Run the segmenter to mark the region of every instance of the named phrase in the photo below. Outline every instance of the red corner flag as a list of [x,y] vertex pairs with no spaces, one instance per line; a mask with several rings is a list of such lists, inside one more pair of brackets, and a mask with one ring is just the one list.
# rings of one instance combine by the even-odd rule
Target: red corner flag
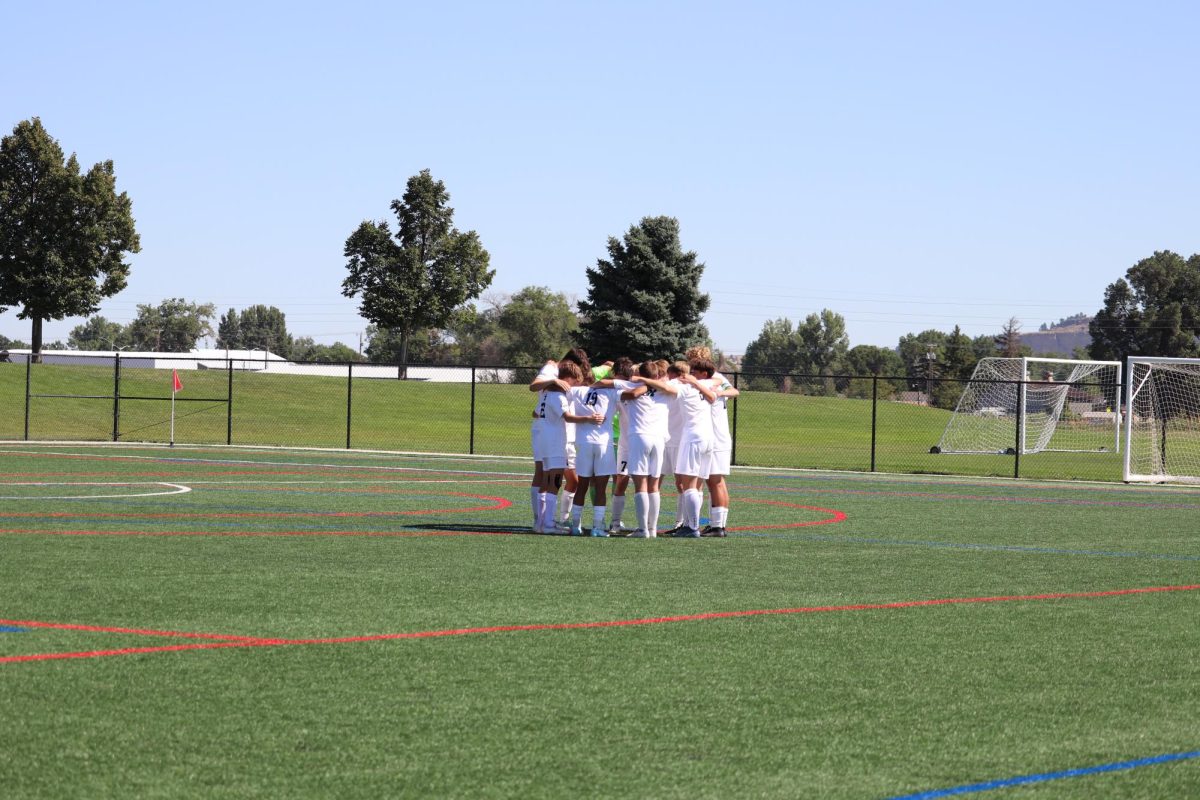
[[174,394],[182,390],[183,386],[179,377],[177,370],[173,370],[173,386],[172,390]]

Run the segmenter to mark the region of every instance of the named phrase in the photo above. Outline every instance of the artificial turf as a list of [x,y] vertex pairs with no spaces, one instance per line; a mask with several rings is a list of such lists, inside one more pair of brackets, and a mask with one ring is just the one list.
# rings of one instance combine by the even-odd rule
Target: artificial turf
[[[332,452],[13,445],[0,451],[0,683],[0,795],[15,797],[179,796],[782,797],[876,798],[1196,750],[1200,589],[1200,561],[1195,531],[1200,492],[1179,488],[740,470],[734,476],[728,540],[600,540],[530,535],[525,463]],[[1182,797],[1200,794],[1200,759],[990,791],[994,797]],[[213,644],[221,647],[38,660],[23,657]],[[168,491],[159,482],[191,487],[187,494],[104,499],[96,494]],[[287,641],[276,643],[182,637],[184,633]],[[71,624],[106,630],[42,627],[36,623]],[[1170,591],[1100,595],[1145,587]],[[794,613],[714,616],[756,610]]]

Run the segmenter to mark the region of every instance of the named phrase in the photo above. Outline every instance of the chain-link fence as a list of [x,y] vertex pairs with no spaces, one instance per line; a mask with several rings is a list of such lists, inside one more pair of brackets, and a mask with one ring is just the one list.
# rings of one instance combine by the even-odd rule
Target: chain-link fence
[[[23,355],[13,355],[13,363],[0,363],[0,439],[168,442],[199,444],[281,445],[516,456],[529,455],[529,422],[535,400],[523,382],[531,373],[528,368],[487,366],[463,367],[381,365],[357,363],[302,364],[180,357],[58,356],[30,365]],[[741,394],[729,404],[735,463],[744,466],[1076,479],[1120,480],[1118,383],[1082,382],[1055,386],[1056,403],[1029,404],[1023,391],[1008,392],[1022,401],[976,408],[956,414],[955,408],[969,381],[900,376],[727,373]],[[974,430],[973,426],[989,431],[977,446],[956,441],[954,449],[940,447],[948,430]],[[1053,427],[1038,446],[1031,446],[1026,431],[1035,423]],[[178,373],[183,389],[173,393],[173,371]],[[1011,382],[1017,390],[1033,381]]]

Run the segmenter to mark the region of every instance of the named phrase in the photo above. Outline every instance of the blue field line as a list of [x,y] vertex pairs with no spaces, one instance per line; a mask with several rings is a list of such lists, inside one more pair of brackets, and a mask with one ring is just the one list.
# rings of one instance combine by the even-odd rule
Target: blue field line
[[20,627],[4,625],[0,625],[0,633],[18,633],[27,632],[28,629]]
[[1168,560],[1175,561],[1200,561],[1200,555],[1168,554],[1096,550],[1069,549],[1013,545],[991,545],[987,544],[913,540],[898,540],[881,538],[831,535],[746,532],[730,531],[730,536],[790,539],[834,543],[838,543],[976,550],[1058,555]]
[[932,800],[939,798],[1018,786],[1103,773],[1121,771],[1196,758],[1200,756],[1200,750],[1182,753],[1177,753],[1081,768],[1045,773],[1034,774],[928,791],[891,797],[886,800]]

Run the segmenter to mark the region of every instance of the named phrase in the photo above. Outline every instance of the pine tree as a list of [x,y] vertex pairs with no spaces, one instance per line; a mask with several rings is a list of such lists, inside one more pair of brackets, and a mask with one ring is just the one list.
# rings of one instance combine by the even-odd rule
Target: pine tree
[[699,282],[704,269],[695,252],[684,252],[681,245],[679,221],[670,216],[645,217],[627,231],[622,241],[610,236],[607,247],[610,258],[598,260],[596,266],[587,270],[589,286],[587,298],[578,305],[584,319],[581,325],[584,346],[593,357],[612,358],[625,355],[635,360],[650,358],[681,358],[688,347],[708,341],[708,332],[700,318],[709,307],[711,298],[699,291]]

